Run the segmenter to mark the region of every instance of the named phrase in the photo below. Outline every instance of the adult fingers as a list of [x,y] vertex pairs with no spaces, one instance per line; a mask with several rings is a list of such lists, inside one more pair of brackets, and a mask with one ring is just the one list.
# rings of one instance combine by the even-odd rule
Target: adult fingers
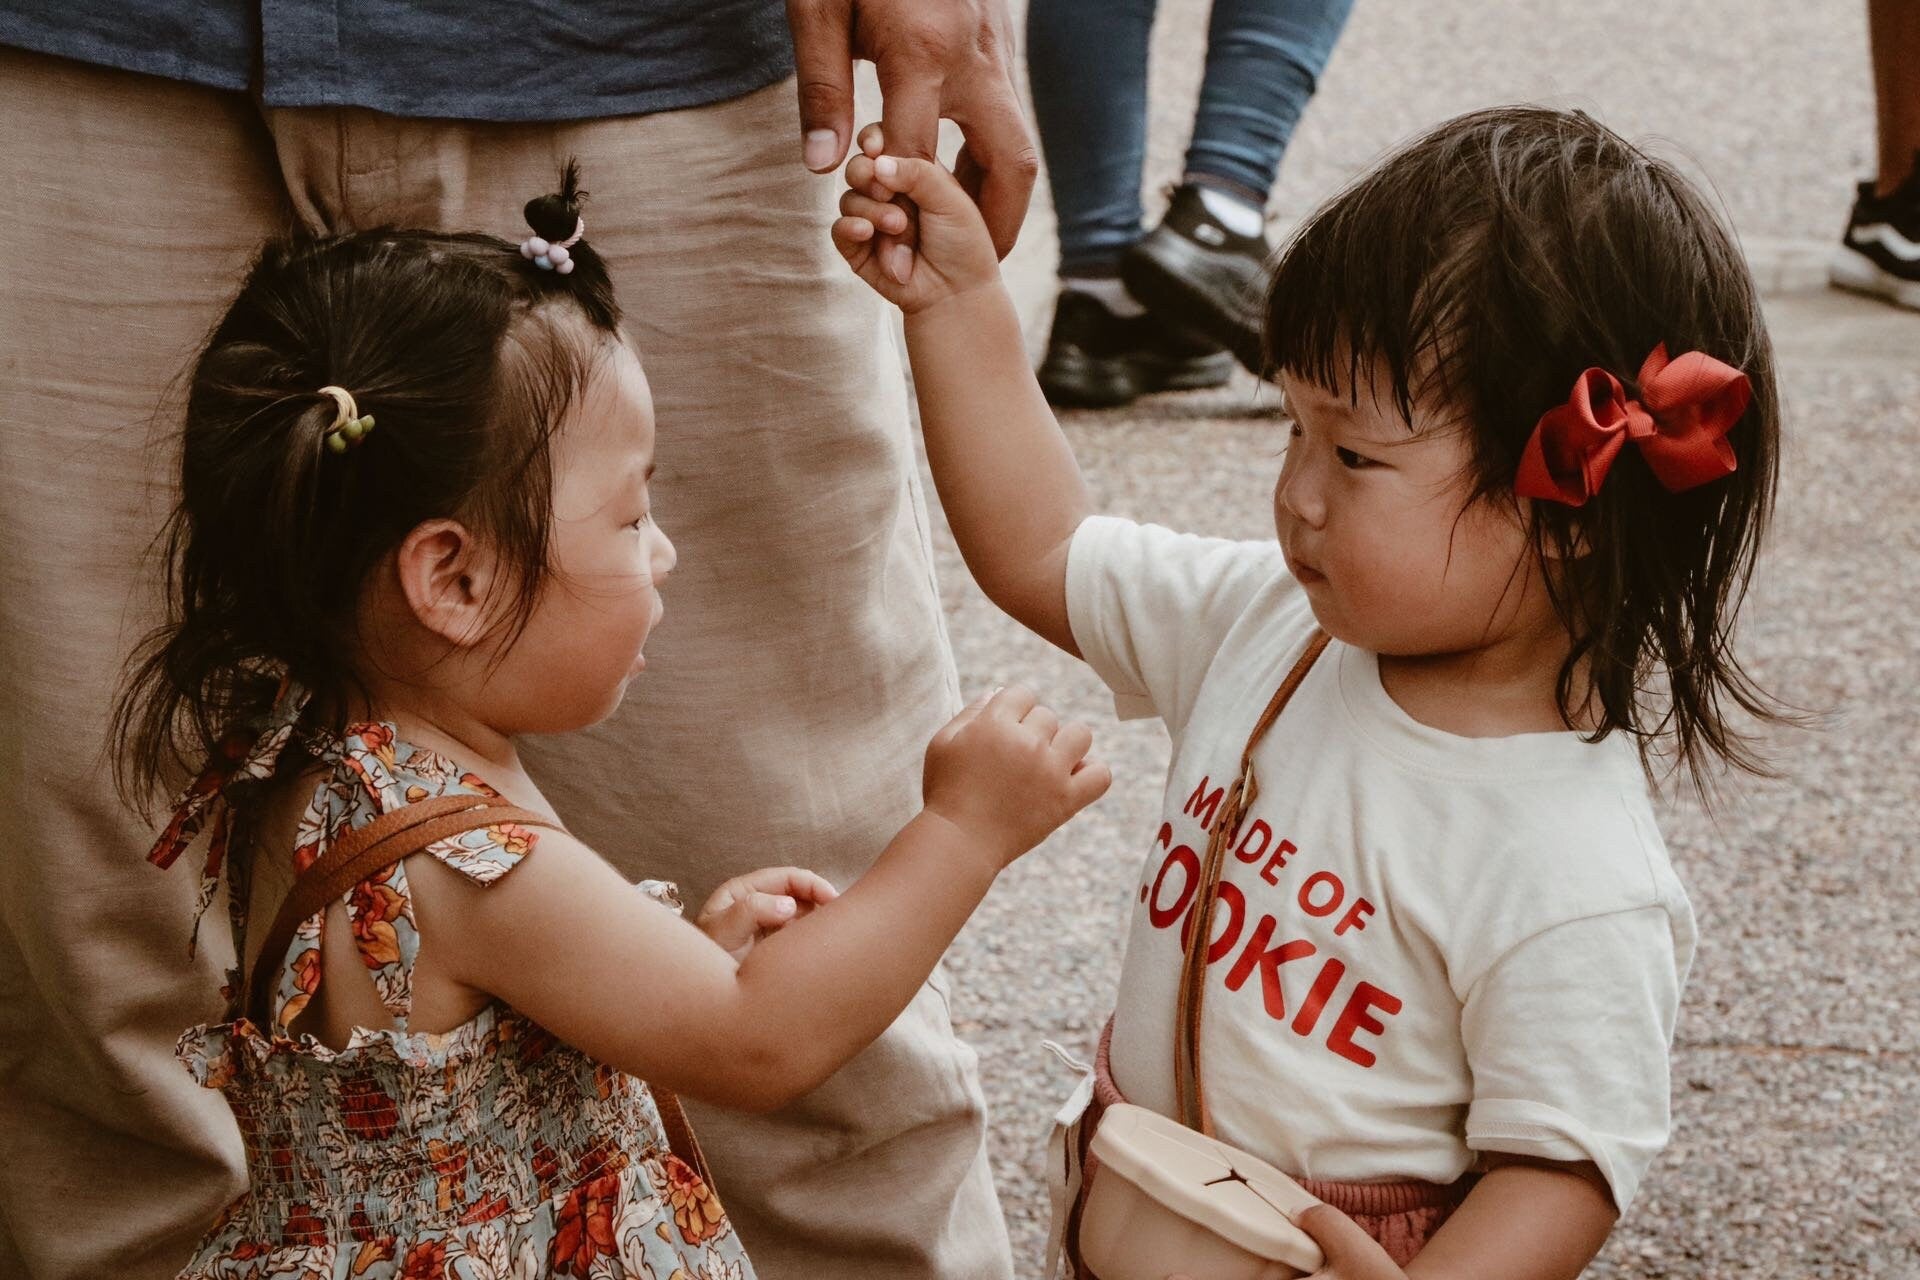
[[811,171],[824,172],[836,167],[845,153],[853,119],[853,73],[848,0],[787,0],[787,11],[793,34],[804,162]]
[[[900,66],[896,60],[890,67],[884,55],[877,66],[882,86],[882,129],[887,146],[897,155],[931,162],[937,151],[942,76],[935,66]],[[914,254],[899,238],[883,232],[879,240],[881,260],[895,280],[904,285],[909,281],[915,262]]]
[[978,113],[969,112],[960,123],[965,141],[963,159],[955,164],[964,189],[976,200],[1000,258],[1004,258],[1014,244],[1028,208],[1039,169],[1039,156],[1031,131],[1010,90],[995,93],[989,105]]
[[888,65],[884,60],[878,67],[882,93],[882,130],[888,152],[894,155],[931,160],[936,156],[943,77],[936,68],[911,69]]

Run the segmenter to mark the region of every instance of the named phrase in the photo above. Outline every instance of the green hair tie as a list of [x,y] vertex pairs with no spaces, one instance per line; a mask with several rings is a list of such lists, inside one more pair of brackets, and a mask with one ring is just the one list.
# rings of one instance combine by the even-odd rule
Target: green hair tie
[[325,447],[332,453],[343,454],[351,447],[358,445],[373,428],[376,422],[371,414],[360,415],[351,393],[338,386],[328,385],[319,389],[319,393],[333,397],[337,407],[335,420],[323,436]]

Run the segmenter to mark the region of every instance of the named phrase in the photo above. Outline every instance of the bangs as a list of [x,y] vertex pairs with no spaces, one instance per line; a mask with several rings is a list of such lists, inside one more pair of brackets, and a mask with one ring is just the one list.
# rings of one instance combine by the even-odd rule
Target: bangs
[[[1265,356],[1268,376],[1283,373],[1357,400],[1362,387],[1372,386],[1412,427],[1415,403],[1469,407],[1462,351],[1471,338],[1465,319],[1474,312],[1470,300],[1485,287],[1475,266],[1486,232],[1485,222],[1438,191],[1408,189],[1400,178],[1376,173],[1321,208],[1283,248],[1274,270],[1266,304]],[[1428,216],[1409,216],[1409,209],[1429,209]]]
[[1488,446],[1488,462],[1512,461],[1539,414],[1566,397],[1579,371],[1595,364],[1629,379],[1659,342],[1724,349],[1736,367],[1751,353],[1711,321],[1726,308],[1727,264],[1705,242],[1728,240],[1679,177],[1581,113],[1516,107],[1487,110],[1448,122],[1403,147],[1317,211],[1284,248],[1275,268],[1266,306],[1268,368],[1351,394],[1371,381],[1411,425],[1416,403],[1472,418]]

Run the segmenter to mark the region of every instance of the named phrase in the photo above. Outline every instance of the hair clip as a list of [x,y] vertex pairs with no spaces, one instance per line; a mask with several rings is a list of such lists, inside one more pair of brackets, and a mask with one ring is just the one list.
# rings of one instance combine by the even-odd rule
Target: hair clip
[[373,415],[360,415],[352,395],[340,386],[328,385],[319,389],[319,393],[331,396],[338,406],[335,420],[323,437],[327,449],[336,454],[345,453],[349,447],[356,446],[375,425]]
[[564,275],[572,272],[574,265],[569,249],[584,237],[584,218],[577,218],[573,234],[567,240],[550,242],[537,235],[531,236],[520,244],[521,256],[534,262],[536,266]]
[[1670,359],[1664,342],[1651,352],[1638,373],[1639,398],[1628,397],[1618,378],[1598,367],[1589,367],[1578,376],[1568,400],[1542,414],[1524,447],[1515,480],[1515,492],[1524,497],[1581,507],[1598,492],[1617,455],[1630,440],[1637,445],[1655,479],[1670,492],[1682,492],[1734,473],[1737,456],[1725,437],[1746,410],[1752,395],[1749,380],[1740,370],[1701,352],[1691,351]]

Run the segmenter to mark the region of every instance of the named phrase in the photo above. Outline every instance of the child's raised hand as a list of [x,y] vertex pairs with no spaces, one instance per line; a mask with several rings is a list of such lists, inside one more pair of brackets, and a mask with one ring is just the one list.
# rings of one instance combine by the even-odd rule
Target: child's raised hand
[[934,736],[927,749],[924,774],[925,809],[969,833],[997,859],[996,871],[1018,858],[1106,791],[1112,780],[1108,766],[1089,757],[1093,732],[1082,723],[1064,724],[1025,687],[1010,686],[968,706]]
[[938,301],[999,278],[998,261],[990,235],[975,204],[951,173],[934,161],[881,155],[883,140],[877,123],[861,131],[858,152],[844,171],[849,189],[840,199],[841,216],[832,227],[833,242],[857,274],[875,290],[910,314],[926,309]]
[[742,960],[758,940],[837,897],[837,890],[821,876],[800,868],[782,867],[761,869],[723,882],[702,908],[695,923],[738,962]]

